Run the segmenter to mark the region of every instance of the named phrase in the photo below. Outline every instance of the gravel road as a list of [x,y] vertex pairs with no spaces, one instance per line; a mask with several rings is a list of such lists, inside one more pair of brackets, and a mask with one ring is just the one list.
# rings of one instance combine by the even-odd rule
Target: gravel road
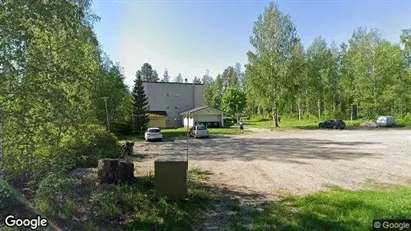
[[[295,195],[309,194],[321,190],[326,190],[326,185],[335,185],[354,190],[362,187],[367,180],[396,184],[411,184],[411,130],[397,129],[372,129],[368,130],[317,130],[279,131],[275,132],[267,131],[261,131],[245,135],[212,137],[208,139],[189,139],[189,168],[200,168],[211,172],[209,184],[228,191],[234,195],[252,195],[256,198],[274,199],[285,193],[291,193]],[[186,140],[147,143],[143,142],[136,143],[134,151],[142,162],[137,163],[139,175],[154,173],[154,158],[165,155],[186,155]]]

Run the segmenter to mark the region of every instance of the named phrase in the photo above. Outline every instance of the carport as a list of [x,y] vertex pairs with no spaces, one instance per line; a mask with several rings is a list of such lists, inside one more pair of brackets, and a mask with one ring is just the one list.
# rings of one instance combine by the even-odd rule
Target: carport
[[190,127],[190,128],[195,125],[204,125],[210,128],[216,127],[216,128],[220,127],[224,127],[224,112],[220,110],[211,107],[205,106],[201,107],[197,107],[181,113],[180,114],[183,118],[183,124],[185,128]]

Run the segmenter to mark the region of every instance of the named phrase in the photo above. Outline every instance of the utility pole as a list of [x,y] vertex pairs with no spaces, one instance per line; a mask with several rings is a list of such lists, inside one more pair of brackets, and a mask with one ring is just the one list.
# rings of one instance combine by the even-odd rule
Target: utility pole
[[105,104],[106,115],[107,123],[107,128],[110,133],[109,115],[108,117],[107,101],[108,97],[103,97]]
[[190,115],[190,111],[188,111],[187,124],[187,139],[186,146],[187,150],[186,148],[187,154],[186,152],[187,160],[187,167],[188,165],[188,156],[189,150],[188,152],[189,146],[189,133],[190,127],[189,123]]

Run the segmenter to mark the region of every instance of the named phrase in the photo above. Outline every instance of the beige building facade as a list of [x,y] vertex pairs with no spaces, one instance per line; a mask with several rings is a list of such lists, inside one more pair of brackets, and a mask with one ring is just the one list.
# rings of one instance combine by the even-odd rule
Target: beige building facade
[[[180,113],[191,109],[203,106],[203,84],[183,83],[175,83],[153,82],[144,82],[143,84],[146,95],[148,98],[149,110],[158,114],[161,112],[165,117],[165,126],[168,128],[175,128],[183,126],[183,121]],[[157,124],[159,123],[154,121],[149,124]],[[163,121],[160,125],[164,126]]]

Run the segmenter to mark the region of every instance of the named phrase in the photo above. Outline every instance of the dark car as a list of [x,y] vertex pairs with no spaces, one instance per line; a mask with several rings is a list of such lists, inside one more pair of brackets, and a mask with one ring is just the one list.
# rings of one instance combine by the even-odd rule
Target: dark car
[[345,123],[341,120],[329,120],[319,123],[319,128],[325,128],[340,129],[344,129],[345,127]]

